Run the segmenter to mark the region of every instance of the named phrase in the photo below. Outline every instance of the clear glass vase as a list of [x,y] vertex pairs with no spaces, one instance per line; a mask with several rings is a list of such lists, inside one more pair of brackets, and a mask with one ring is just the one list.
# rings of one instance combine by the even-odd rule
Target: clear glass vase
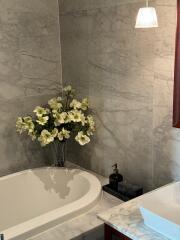
[[57,167],[63,167],[65,166],[66,156],[66,141],[56,141],[52,144],[54,144],[55,154],[55,158],[54,165]]

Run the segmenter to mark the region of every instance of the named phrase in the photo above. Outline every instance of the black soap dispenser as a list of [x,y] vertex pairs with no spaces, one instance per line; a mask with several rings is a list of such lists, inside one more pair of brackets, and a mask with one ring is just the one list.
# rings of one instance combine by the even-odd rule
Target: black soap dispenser
[[4,240],[4,235],[2,234],[0,234],[0,240]]
[[118,183],[123,181],[123,176],[120,174],[119,173],[118,166],[117,168],[117,163],[112,166],[113,168],[113,172],[109,177],[109,183],[111,188],[115,190],[118,190]]

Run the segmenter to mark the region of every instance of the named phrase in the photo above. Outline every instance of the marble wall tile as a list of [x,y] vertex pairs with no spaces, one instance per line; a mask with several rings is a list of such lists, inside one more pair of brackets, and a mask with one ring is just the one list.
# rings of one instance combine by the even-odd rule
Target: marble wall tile
[[171,1],[157,1],[157,11],[159,19],[159,28],[155,30],[156,32],[155,56],[154,65],[154,70],[155,74],[154,79],[153,110],[153,154],[154,176],[154,186],[160,186],[167,183],[171,181],[180,179],[180,163],[178,160],[178,154],[179,142],[178,138],[179,130],[172,128],[172,117],[173,95],[173,84],[174,64],[175,42],[176,18],[176,1],[175,0]]
[[[60,18],[61,22],[63,71],[65,71],[65,76],[63,73],[63,82],[69,81],[78,88],[82,87],[89,97],[96,116],[97,128],[97,134],[89,146],[82,148],[76,144],[69,147],[73,150],[69,157],[78,163],[91,169],[107,176],[111,171],[111,164],[118,162],[121,172],[125,174],[126,178],[134,183],[141,184],[146,188],[150,187],[152,180],[152,115],[153,73],[152,42],[142,40],[143,33],[146,39],[151,38],[153,32],[141,32],[139,36],[134,30],[134,16],[140,4],[133,3],[92,9],[84,9],[82,18],[82,10],[66,14],[62,14]],[[83,38],[86,41],[84,45],[79,46],[77,40],[82,41]],[[74,61],[67,61],[67,54],[69,54]],[[145,54],[149,56],[149,60],[144,61],[143,57]],[[67,46],[67,40],[72,47],[70,52]],[[84,82],[78,81],[77,76],[84,78]],[[81,75],[85,62],[86,64],[86,71]],[[82,62],[79,61],[78,52],[83,58]],[[66,26],[68,20],[74,23]],[[73,26],[78,18],[78,25]],[[74,64],[77,60],[80,65]],[[67,80],[66,70],[68,74],[69,79]],[[142,50],[138,49],[146,49],[146,53]],[[147,78],[145,82],[144,78],[145,74]],[[83,23],[79,23],[82,19]],[[75,56],[74,51],[77,53]]]
[[156,6],[160,27],[156,29],[134,29],[136,15],[139,8],[143,6],[144,1],[138,0],[125,1],[87,0],[60,0],[61,7],[60,16],[62,39],[63,82],[72,84],[78,89],[80,96],[88,95],[95,113],[97,125],[97,132],[91,143],[83,148],[70,142],[69,158],[75,162],[107,176],[111,173],[111,164],[118,162],[121,171],[129,181],[142,185],[146,191],[176,179],[180,179],[178,172],[179,166],[178,155],[179,131],[172,128],[172,109],[174,54],[176,21],[176,0],[153,0],[149,2],[151,6]]
[[61,69],[60,46],[60,41],[59,37],[60,33],[59,25],[58,2],[55,0],[50,1],[46,0],[31,0],[27,1],[21,0],[15,0],[13,1],[5,0],[0,1],[0,106],[0,118],[1,122],[0,129],[0,167],[0,175],[4,175],[22,169],[39,166],[49,162],[51,154],[47,155],[48,149],[41,149],[38,143],[33,143],[26,137],[20,136],[16,133],[15,124],[17,117],[23,115],[30,114],[36,105],[41,104],[45,104],[49,98],[58,94],[61,88]]

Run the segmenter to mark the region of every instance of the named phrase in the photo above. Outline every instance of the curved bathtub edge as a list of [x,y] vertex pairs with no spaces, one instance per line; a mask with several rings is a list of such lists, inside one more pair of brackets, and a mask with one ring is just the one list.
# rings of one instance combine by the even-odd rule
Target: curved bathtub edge
[[[100,182],[98,178],[92,174],[83,170],[81,170],[81,175],[89,175],[89,177],[93,183],[91,187],[89,192],[79,199],[75,201],[57,209],[53,210],[49,212],[32,219],[16,226],[3,231],[6,240],[24,240],[31,237],[39,234],[53,227],[73,218],[74,218],[87,212],[97,204],[101,197],[102,191],[102,187]],[[93,198],[89,198],[90,193],[92,196],[93,194]],[[31,170],[24,170],[27,171],[33,171],[33,169]],[[74,170],[72,169],[70,168],[70,170]],[[52,167],[47,167],[50,168]]]

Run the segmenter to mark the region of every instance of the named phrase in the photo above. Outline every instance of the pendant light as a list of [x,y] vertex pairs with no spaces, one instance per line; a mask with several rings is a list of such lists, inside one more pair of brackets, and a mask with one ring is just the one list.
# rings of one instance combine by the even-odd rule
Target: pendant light
[[137,15],[136,23],[135,28],[151,28],[158,27],[158,21],[156,11],[154,7],[149,7],[148,0],[146,0],[146,7],[140,8]]

